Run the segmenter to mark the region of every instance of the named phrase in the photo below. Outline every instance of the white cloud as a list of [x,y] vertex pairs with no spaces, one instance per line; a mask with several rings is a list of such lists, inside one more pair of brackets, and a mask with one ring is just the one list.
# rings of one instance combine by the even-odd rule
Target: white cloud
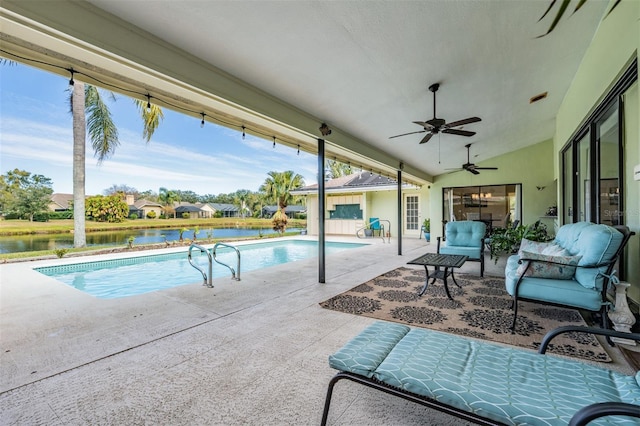
[[[215,140],[210,144],[204,143],[201,136],[193,136],[192,129],[185,129],[181,143],[188,142],[187,147],[164,140],[153,140],[147,143],[142,139],[139,132],[126,128],[120,128],[120,144],[112,157],[97,165],[91,145],[87,142],[86,161],[86,194],[97,194],[114,184],[126,184],[141,190],[150,189],[156,191],[161,187],[193,191],[199,194],[210,194],[228,193],[241,189],[257,190],[266,178],[269,171],[293,170],[304,176],[307,184],[315,182],[316,156],[302,152],[298,156],[296,150],[277,144],[275,150],[269,141],[248,135],[243,141],[240,133],[223,128],[216,133]],[[0,173],[17,168],[52,178],[55,192],[72,192],[72,132],[70,121],[59,125],[40,121],[43,117],[32,118],[16,117],[3,114],[0,118]]]

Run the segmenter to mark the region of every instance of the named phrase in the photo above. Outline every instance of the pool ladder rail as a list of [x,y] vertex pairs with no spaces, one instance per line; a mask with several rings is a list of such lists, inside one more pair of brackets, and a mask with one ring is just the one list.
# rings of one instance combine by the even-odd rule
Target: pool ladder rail
[[[213,289],[212,278],[213,261],[226,267],[231,271],[233,280],[240,281],[240,251],[234,246],[223,243],[216,243],[213,248],[212,253],[204,247],[195,243],[190,245],[188,252],[188,260],[190,264],[202,274],[204,280],[203,285]],[[222,246],[234,249],[237,255],[237,275],[235,270],[230,266],[216,259],[216,250],[218,246]],[[208,273],[202,268],[193,262],[192,251],[194,248],[198,249],[202,253],[206,253],[208,258]]]
[[[375,230],[379,232],[379,238],[380,236],[384,244],[385,240],[385,234],[389,234],[386,238],[386,243],[391,243],[390,231],[391,227],[390,221],[385,219],[376,219],[370,223],[359,228],[356,232],[356,237],[360,239],[367,238],[371,238],[374,236],[369,237],[365,235],[365,229],[369,229],[373,225],[378,224],[378,229]],[[386,232],[385,230],[385,225],[380,222],[385,222],[388,227]]]

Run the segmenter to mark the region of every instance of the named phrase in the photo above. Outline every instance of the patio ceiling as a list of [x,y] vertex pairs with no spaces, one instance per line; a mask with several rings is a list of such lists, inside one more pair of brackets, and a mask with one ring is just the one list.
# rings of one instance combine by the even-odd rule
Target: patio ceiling
[[[609,2],[589,0],[579,12],[564,18],[555,31],[546,37],[536,38],[548,29],[552,16],[537,22],[551,1],[542,1],[316,1],[127,1],[93,0],[89,2],[5,0],[0,11],[3,50],[79,71],[122,88],[150,94],[157,103],[188,109],[196,117],[203,110],[208,118],[236,128],[245,125],[261,135],[276,135],[281,142],[314,152],[319,124],[326,121],[334,132],[327,137],[329,158],[352,159],[352,164],[392,172],[402,161],[406,178],[421,184],[466,161],[465,144],[471,143],[475,163],[552,138],[555,130],[555,116]],[[421,130],[414,122],[433,118],[433,98],[427,87],[438,81],[437,116],[450,122],[475,115],[483,120],[464,128],[478,133],[470,138],[453,135],[435,135],[428,144],[419,145],[422,133],[389,140],[389,136]],[[546,91],[549,97],[530,105],[529,98]],[[43,66],[64,75],[64,70]]]

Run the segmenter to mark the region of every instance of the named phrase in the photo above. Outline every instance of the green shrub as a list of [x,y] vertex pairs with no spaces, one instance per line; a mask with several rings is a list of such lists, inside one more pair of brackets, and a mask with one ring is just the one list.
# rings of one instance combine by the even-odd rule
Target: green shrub
[[47,212],[38,212],[40,213],[35,213],[33,216],[33,221],[38,222],[48,222],[50,218],[49,213]]
[[181,216],[182,216],[183,219],[188,219],[190,218],[190,214],[187,212],[183,212]]
[[489,246],[490,250],[490,258],[497,262],[500,256],[504,254],[512,254],[517,252],[520,246],[522,239],[527,239],[532,241],[545,242],[551,239],[548,234],[546,225],[537,221],[534,225],[521,225],[515,228],[495,228],[491,234]]
[[129,215],[129,219],[133,220],[138,219],[138,215],[134,213],[132,213]]
[[56,248],[55,250],[54,248],[54,252],[58,258],[62,258],[69,250],[66,248]]
[[149,211],[146,216],[148,219],[152,219],[156,218],[156,212],[152,210],[153,211]]
[[73,211],[69,210],[65,211],[57,211],[49,212],[49,219],[52,220],[73,219]]

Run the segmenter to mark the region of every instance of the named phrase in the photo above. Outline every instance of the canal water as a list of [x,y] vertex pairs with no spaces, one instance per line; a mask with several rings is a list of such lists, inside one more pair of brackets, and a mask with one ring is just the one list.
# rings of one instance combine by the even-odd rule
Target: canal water
[[[179,241],[179,229],[139,229],[140,230],[92,232],[86,234],[87,246],[124,246],[128,244],[128,240],[132,235],[135,239],[133,245],[160,243],[166,241]],[[21,235],[0,237],[0,253],[9,253],[48,250],[73,247],[73,234]],[[267,235],[276,233],[270,228],[209,228],[198,230],[197,239],[220,238],[259,237],[260,234]],[[189,229],[183,233],[183,238],[193,240],[194,229]],[[288,228],[286,232],[301,232],[301,228]]]

